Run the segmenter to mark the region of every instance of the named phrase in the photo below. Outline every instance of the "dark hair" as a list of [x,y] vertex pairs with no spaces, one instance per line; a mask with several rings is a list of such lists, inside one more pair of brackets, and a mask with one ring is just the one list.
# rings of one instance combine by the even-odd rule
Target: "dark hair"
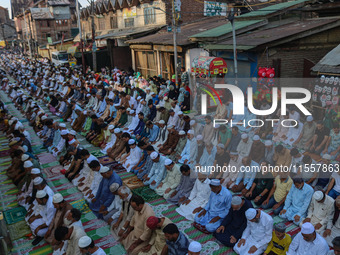
[[236,126],[233,126],[232,129],[238,131],[240,129]]
[[143,112],[139,112],[139,115],[144,116],[144,113]]
[[190,170],[190,169],[189,165],[184,164],[180,167],[180,171],[182,172],[186,172]]
[[297,176],[293,178],[293,183],[296,184],[294,183],[300,184],[304,182],[304,180],[300,177],[302,176]]
[[145,146],[147,144],[143,141],[140,141],[138,144],[139,147]]
[[136,203],[137,207],[138,206],[145,203],[145,200],[140,196],[135,194],[133,195],[132,196],[130,202],[132,202]]
[[151,120],[148,120],[146,123],[147,127],[148,126],[153,124]]
[[283,145],[279,144],[281,145],[277,145],[275,148],[275,152],[279,153],[282,152],[283,148],[284,149]]
[[85,247],[84,249],[94,248],[95,246],[95,244],[92,238],[91,237],[91,242],[89,246]]
[[60,227],[57,227],[54,233],[54,236],[57,241],[62,241],[68,233],[69,229],[67,227],[63,226],[58,226]]
[[336,237],[332,240],[333,247],[340,247],[340,236],[338,236]]
[[21,150],[16,150],[13,152],[13,156],[16,157],[18,157],[22,155],[24,152]]
[[310,162],[311,162],[311,157],[309,155],[305,155],[302,160],[303,163],[306,164]]
[[122,134],[122,138],[131,138],[130,134],[125,132]]
[[79,221],[81,218],[81,214],[82,214],[80,210],[75,208],[72,208],[71,210],[72,218],[76,220],[77,221]]
[[163,233],[172,234],[179,234],[179,232],[178,227],[173,223],[168,224],[165,228],[164,226]]
[[153,146],[150,145],[146,147],[146,150],[149,151],[154,151],[154,150]]
[[295,156],[299,154],[299,152],[297,148],[292,148],[290,152],[291,157],[292,156]]
[[95,160],[94,160],[90,162],[89,165],[90,168],[95,168],[100,166],[100,165],[99,161]]
[[82,149],[80,152],[80,156],[83,156],[81,157],[85,156],[90,155],[89,151],[85,149]]

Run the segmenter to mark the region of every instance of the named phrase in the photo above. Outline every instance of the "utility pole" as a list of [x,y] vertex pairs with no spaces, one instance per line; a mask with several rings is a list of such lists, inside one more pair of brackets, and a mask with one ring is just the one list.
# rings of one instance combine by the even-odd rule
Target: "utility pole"
[[94,8],[94,0],[91,0],[92,18],[92,49],[93,65],[93,71],[96,72],[97,72],[97,65],[96,54],[96,50],[95,33],[95,24],[94,17],[95,13]]
[[234,68],[235,82],[237,86],[238,80],[237,82],[238,77],[238,73],[237,56],[237,51],[236,38],[235,25],[234,23],[235,19],[235,15],[234,8],[231,8],[231,11],[228,18],[231,23],[232,23],[232,28],[233,42],[233,46],[234,64]]
[[172,0],[172,24],[173,36],[174,52],[174,56],[175,80],[176,88],[179,88],[178,79],[178,60],[177,43],[177,26],[175,6],[175,0]]
[[27,24],[26,22],[25,11],[23,7],[23,13],[24,17],[25,27],[26,37],[29,49],[30,57],[31,59],[32,57],[31,47],[30,43],[27,33]]
[[76,0],[76,6],[77,16],[78,30],[79,28],[80,41],[82,57],[82,66],[83,74],[85,74],[86,70],[84,54],[83,48],[84,44],[83,46],[82,32],[81,25],[80,15],[79,4],[78,0]]

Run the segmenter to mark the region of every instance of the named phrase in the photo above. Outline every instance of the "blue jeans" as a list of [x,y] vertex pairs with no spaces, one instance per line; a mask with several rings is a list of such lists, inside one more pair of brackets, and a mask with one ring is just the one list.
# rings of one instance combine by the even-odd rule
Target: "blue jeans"
[[334,199],[338,198],[337,197],[338,195],[339,197],[340,193],[334,190],[334,189],[330,189],[332,190],[327,194]]
[[[261,205],[262,209],[267,209],[272,208],[276,203],[277,205],[277,203],[274,198],[273,195],[269,200],[268,204],[266,205],[262,205],[262,207]],[[284,204],[281,205],[281,206],[273,211],[274,213],[274,215],[278,215],[283,208],[284,206]]]

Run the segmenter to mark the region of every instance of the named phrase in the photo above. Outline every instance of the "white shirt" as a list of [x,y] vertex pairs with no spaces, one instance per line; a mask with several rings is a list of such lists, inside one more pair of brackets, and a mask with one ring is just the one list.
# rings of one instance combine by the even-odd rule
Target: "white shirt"
[[101,248],[99,247],[98,246],[98,250],[91,254],[94,255],[106,255],[105,251]]
[[248,220],[247,221],[247,226],[243,233],[242,238],[246,240],[246,246],[247,244],[247,240],[249,237],[256,242],[252,245],[255,245],[257,249],[263,246],[264,246],[270,242],[272,238],[273,225],[273,221],[272,217],[263,211],[261,211],[260,220],[258,223],[252,222]]
[[307,218],[311,218],[313,217],[318,219],[323,226],[326,226],[329,221],[332,221],[334,213],[334,200],[331,196],[326,195],[325,201],[322,203],[317,202],[313,197],[312,200],[309,206],[308,211]]
[[327,255],[328,251],[329,251],[329,247],[325,239],[320,236],[320,235],[316,233],[316,237],[314,241],[310,242],[305,241],[300,231],[295,237],[290,245],[287,255]]
[[210,195],[211,191],[210,185],[210,180],[207,178],[203,183],[198,179],[196,179],[194,186],[192,190],[188,199],[191,201],[193,201],[193,199],[196,203],[201,204],[201,207],[204,207],[207,203],[209,200]]

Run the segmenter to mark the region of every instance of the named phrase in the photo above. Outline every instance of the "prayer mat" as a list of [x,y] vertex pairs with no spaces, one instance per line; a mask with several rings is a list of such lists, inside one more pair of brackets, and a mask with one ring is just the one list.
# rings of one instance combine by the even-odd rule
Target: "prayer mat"
[[57,160],[51,153],[42,153],[38,155],[37,156],[41,165],[46,164],[54,162]]
[[99,151],[97,147],[93,147],[97,150],[90,150],[89,148],[89,152],[94,156],[98,158],[99,157],[101,157],[105,155],[106,154],[103,154],[100,150]]
[[138,176],[134,176],[123,180],[123,183],[132,190],[143,187],[144,185],[144,183],[140,180],[136,177]]
[[64,167],[60,165],[58,165],[56,166],[48,167],[43,169],[44,172],[47,178],[51,178],[52,177],[62,175],[63,178],[63,176],[60,171],[63,169],[64,169]]
[[82,199],[77,201],[71,202],[70,203],[74,208],[78,209],[84,214],[90,213],[91,211],[88,205],[84,199]]
[[10,150],[3,150],[5,151],[0,151],[0,157],[8,157],[10,154]]
[[29,227],[25,221],[24,220],[20,220],[22,221],[19,221],[10,225],[7,225],[8,230],[12,241],[17,240],[25,236],[26,235],[31,233],[31,231]]
[[116,171],[116,173],[120,176],[122,180],[135,176],[133,173],[127,172],[126,171],[126,170],[122,171],[121,171],[117,173]]
[[53,161],[55,162],[52,162],[40,165],[42,166],[40,167],[44,169],[50,167],[59,166],[59,162],[57,161]]
[[102,156],[104,157],[99,157],[98,159],[101,164],[105,166],[110,165],[108,164],[116,163],[113,159],[108,156]]
[[36,155],[37,154],[41,154],[39,153],[45,152],[48,150],[44,148],[42,148],[42,145],[34,145],[36,146],[32,146],[33,153]]
[[26,211],[24,207],[17,207],[12,209],[11,209],[4,212],[5,219],[7,223],[8,224],[12,224],[16,223],[25,219]]
[[158,198],[160,198],[160,197],[155,191],[151,189],[147,186],[143,186],[143,187],[138,188],[132,191],[134,193],[140,196],[147,202],[149,202]]
[[107,166],[118,174],[119,173],[128,173],[124,167],[119,163],[118,162],[114,162],[108,165]]

